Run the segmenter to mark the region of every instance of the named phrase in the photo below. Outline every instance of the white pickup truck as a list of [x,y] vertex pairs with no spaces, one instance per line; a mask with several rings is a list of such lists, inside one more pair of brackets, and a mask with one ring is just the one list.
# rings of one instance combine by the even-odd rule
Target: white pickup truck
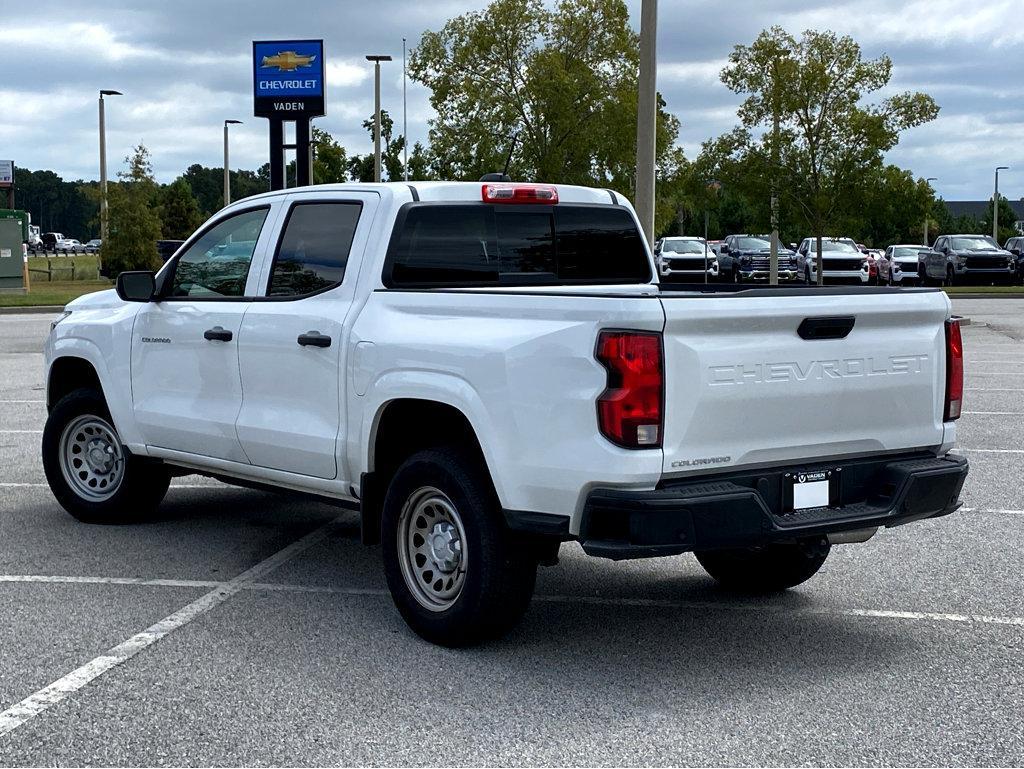
[[48,418],[41,447],[46,475],[57,500],[77,519],[98,522],[140,520],[160,503],[172,475],[200,473],[229,482],[305,492],[358,510],[365,543],[382,543],[387,580],[399,611],[418,634],[437,643],[460,646],[496,636],[512,627],[529,605],[538,564],[555,563],[561,542],[578,541],[590,555],[614,559],[694,553],[710,575],[731,588],[771,592],[799,584],[818,571],[834,543],[865,541],[879,528],[944,515],[957,509],[968,465],[953,449],[962,393],[962,338],[945,293],[926,289],[658,285],[654,263],[629,202],[612,191],[567,186],[497,183],[332,184],[259,195],[224,208],[185,243],[158,273],[122,273],[114,289],[69,303],[46,342]]

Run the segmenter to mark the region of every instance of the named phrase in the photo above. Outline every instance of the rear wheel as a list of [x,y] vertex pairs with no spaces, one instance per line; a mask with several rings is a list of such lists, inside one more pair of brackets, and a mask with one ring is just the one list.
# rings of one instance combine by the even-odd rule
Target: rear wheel
[[163,464],[146,458],[133,456],[121,443],[102,395],[91,389],[79,389],[62,398],[51,411],[43,431],[42,456],[45,475],[53,494],[64,509],[80,521],[91,523],[126,523],[144,521],[157,507],[167,491],[171,475]]
[[826,541],[813,543],[771,544],[756,548],[695,552],[696,557],[704,569],[724,587],[742,592],[761,593],[778,592],[805,582],[819,570],[829,554],[830,546]]
[[536,552],[525,539],[512,534],[505,525],[496,496],[487,481],[483,463],[457,448],[438,448],[418,452],[401,465],[392,480],[385,496],[382,518],[382,543],[386,576],[395,605],[409,626],[424,639],[447,647],[466,646],[503,635],[517,624],[527,609],[534,589],[537,565]]

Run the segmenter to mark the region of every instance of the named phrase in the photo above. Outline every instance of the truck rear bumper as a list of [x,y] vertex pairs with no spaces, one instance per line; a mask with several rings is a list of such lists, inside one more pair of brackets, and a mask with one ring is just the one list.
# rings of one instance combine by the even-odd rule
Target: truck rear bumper
[[[616,560],[680,554],[687,551],[745,547],[824,536],[880,526],[892,526],[951,513],[960,506],[959,495],[969,470],[967,460],[961,456],[916,455],[892,458],[806,464],[795,467],[668,483],[652,491],[595,490],[587,497],[579,538],[587,554]],[[836,480],[830,506],[785,512],[786,487],[794,472],[835,472]]]

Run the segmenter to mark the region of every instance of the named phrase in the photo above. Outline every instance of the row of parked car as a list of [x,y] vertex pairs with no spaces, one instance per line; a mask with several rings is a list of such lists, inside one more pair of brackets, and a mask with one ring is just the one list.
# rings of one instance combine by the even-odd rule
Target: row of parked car
[[[894,244],[884,249],[870,249],[848,237],[822,238],[822,269],[824,282],[870,285],[952,285],[973,282],[996,282],[1011,283],[1024,281],[1024,236],[1010,238],[1003,249],[992,238],[981,235],[946,235],[938,237],[932,248],[911,244]],[[663,238],[655,243],[655,254],[662,279],[686,282],[724,281],[738,283],[768,281],[770,274],[770,237],[761,235],[729,235],[724,240],[707,242],[701,237],[685,236]],[[799,244],[780,245],[778,260],[779,282],[817,283],[817,238],[807,237]]]
[[65,237],[61,232],[46,232],[35,238],[31,237],[27,244],[28,250],[34,253],[98,253],[102,244],[101,239],[93,239],[83,244],[77,239]]

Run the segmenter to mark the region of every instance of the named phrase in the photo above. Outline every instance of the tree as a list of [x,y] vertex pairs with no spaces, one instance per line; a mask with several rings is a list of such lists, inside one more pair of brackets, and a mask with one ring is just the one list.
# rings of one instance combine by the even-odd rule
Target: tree
[[153,178],[149,151],[141,144],[134,148],[132,154],[125,158],[126,170],[118,172],[119,182],[108,186],[109,216],[109,236],[102,245],[101,254],[106,272],[113,275],[126,270],[158,269],[160,262],[155,243],[161,236],[161,221],[155,201],[157,194],[157,186]]
[[312,130],[312,138],[315,148],[313,167],[313,182],[317,184],[340,183],[348,180],[348,161],[345,148],[333,138],[331,134],[314,126]]
[[[1019,218],[1006,197],[1000,194],[999,198],[998,225],[999,229],[997,239],[999,244],[1004,244],[1006,240],[1018,234],[1013,225]],[[990,197],[985,213],[978,221],[980,231],[991,236],[992,228],[993,198]]]
[[896,243],[921,243],[925,216],[932,210],[933,191],[924,179],[915,178],[911,172],[892,165],[868,170],[862,180],[863,188],[860,204],[843,212],[835,219],[841,231],[874,248]]
[[164,239],[181,240],[187,239],[203,222],[204,218],[199,209],[198,203],[188,183],[182,176],[160,190],[160,214],[162,222],[162,235]]
[[[621,0],[560,0],[550,9],[539,0],[494,0],[486,9],[451,18],[439,32],[427,31],[410,57],[409,71],[413,79],[431,89],[430,102],[438,116],[431,121],[432,170],[441,178],[473,180],[488,172],[502,171],[507,161],[512,178],[611,187],[631,196],[634,186],[639,54],[639,36],[630,28],[626,4]],[[662,108],[658,109],[657,154],[659,166],[672,160],[667,157],[678,132],[678,122]]]
[[430,160],[428,152],[422,143],[418,141],[414,143],[408,162],[409,168],[409,179],[413,181],[418,181],[429,180],[433,178],[430,169]]
[[[820,239],[841,217],[843,211],[852,209],[864,198],[864,178],[881,167],[883,153],[897,144],[900,132],[936,118],[939,109],[932,98],[922,93],[898,93],[875,104],[862,104],[862,99],[888,85],[892,72],[892,61],[886,56],[864,61],[859,45],[851,38],[830,32],[806,31],[799,40],[777,26],[762,32],[752,45],[736,45],[720,78],[733,91],[747,96],[739,111],[740,125],[731,135],[736,152],[753,157],[757,165],[775,175],[781,195],[795,205],[818,240],[818,282],[822,280]],[[778,137],[769,128],[777,113],[780,125]]]
[[[382,181],[401,181],[404,177],[404,169],[402,161],[402,153],[405,145],[403,137],[393,138],[393,121],[387,111],[381,109],[381,153]],[[354,180],[365,182],[374,182],[374,173],[375,155],[371,152],[364,156],[354,155],[349,161],[349,170]],[[375,115],[371,116],[361,124],[368,132],[372,140],[374,136],[375,124]]]
[[50,170],[31,171],[17,166],[15,170],[16,207],[30,212],[32,223],[40,226],[43,231],[58,231],[69,237],[77,238],[83,241],[99,236],[99,199],[97,182],[67,181]]

